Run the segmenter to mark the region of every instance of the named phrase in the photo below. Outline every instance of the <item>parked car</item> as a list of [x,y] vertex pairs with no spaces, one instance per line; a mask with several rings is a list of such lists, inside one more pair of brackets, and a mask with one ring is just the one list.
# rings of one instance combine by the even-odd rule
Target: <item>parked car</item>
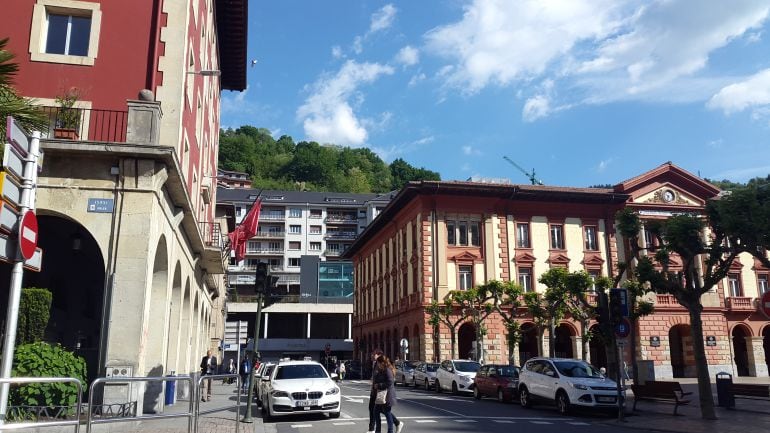
[[435,382],[436,391],[440,393],[445,390],[450,390],[454,393],[463,392],[471,392],[473,387],[473,380],[477,372],[481,366],[478,362],[470,360],[443,360],[437,371]]
[[520,402],[523,407],[529,407],[537,400],[555,403],[559,412],[563,414],[568,414],[572,407],[579,406],[584,407],[614,409],[617,407],[617,383],[607,378],[592,366],[583,360],[559,358],[532,358],[526,362],[520,372],[519,381],[519,394]]
[[271,417],[303,413],[328,413],[330,418],[339,418],[341,408],[341,391],[333,379],[320,363],[313,361],[284,361],[278,363],[274,368],[266,384],[262,407],[264,418],[269,420]]
[[492,396],[496,397],[498,401],[503,402],[511,401],[518,398],[518,382],[520,367],[501,364],[490,364],[481,366],[474,379],[473,395],[477,400],[485,396]]
[[395,363],[396,372],[394,378],[396,386],[401,383],[407,386],[413,383],[413,374],[416,364],[412,361],[400,360]]
[[254,396],[258,405],[262,405],[264,392],[266,386],[265,382],[269,379],[269,375],[270,375],[275,364],[270,362],[263,362],[257,370],[256,369],[254,388]]
[[435,382],[436,374],[439,364],[437,363],[420,362],[414,369],[412,383],[415,387],[420,386],[424,386],[426,390],[433,388]]

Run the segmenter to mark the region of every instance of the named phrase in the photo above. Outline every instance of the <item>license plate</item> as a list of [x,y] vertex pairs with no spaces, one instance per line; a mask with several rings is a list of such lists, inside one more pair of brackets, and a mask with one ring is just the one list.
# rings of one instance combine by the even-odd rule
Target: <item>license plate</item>
[[296,403],[297,407],[304,407],[317,406],[318,404],[318,400],[305,400],[301,401],[297,401]]
[[617,400],[616,399],[615,397],[608,397],[596,396],[597,402],[604,403],[613,403]]

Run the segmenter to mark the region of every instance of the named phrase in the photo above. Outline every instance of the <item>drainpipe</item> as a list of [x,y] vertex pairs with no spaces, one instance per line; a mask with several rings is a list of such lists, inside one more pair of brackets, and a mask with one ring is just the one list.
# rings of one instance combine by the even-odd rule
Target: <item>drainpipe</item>
[[148,65],[150,65],[148,70],[146,79],[147,89],[153,92],[154,96],[156,93],[156,79],[159,60],[158,59],[158,45],[160,44],[159,37],[162,13],[161,10],[161,0],[153,0],[153,17],[154,25],[151,30],[148,53],[149,59]]

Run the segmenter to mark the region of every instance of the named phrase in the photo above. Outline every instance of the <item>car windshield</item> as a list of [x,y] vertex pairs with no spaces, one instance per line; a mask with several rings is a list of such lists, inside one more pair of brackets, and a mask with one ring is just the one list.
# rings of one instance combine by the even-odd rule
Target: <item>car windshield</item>
[[286,365],[284,366],[279,366],[275,376],[276,380],[298,379],[315,378],[328,378],[326,371],[319,365]]
[[480,363],[473,361],[455,361],[454,363],[457,371],[474,373],[478,371],[480,367]]
[[431,364],[426,364],[426,370],[429,372],[436,372],[439,366],[439,364],[433,363],[429,363]]
[[556,361],[554,364],[560,374],[567,377],[582,378],[602,378],[603,376],[601,373],[588,363],[576,361]]
[[403,363],[403,367],[402,368],[407,371],[412,370],[416,367],[416,364],[412,363],[414,362],[409,362],[407,361]]
[[502,377],[510,377],[515,378],[519,376],[519,369],[515,367],[511,366],[503,366],[497,368],[497,374]]

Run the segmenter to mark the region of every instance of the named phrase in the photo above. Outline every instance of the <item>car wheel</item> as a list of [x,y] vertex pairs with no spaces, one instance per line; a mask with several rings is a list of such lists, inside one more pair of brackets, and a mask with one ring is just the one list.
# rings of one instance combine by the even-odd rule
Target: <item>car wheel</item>
[[430,385],[428,379],[426,378],[424,382],[424,386],[426,391],[430,389]]
[[458,388],[456,382],[453,381],[452,386],[452,393],[454,394],[458,394]]
[[519,390],[520,403],[522,407],[527,408],[531,407],[532,404],[530,400],[530,395],[526,387],[522,386]]
[[505,397],[504,392],[502,388],[498,388],[497,393],[497,398],[498,402],[504,403],[505,401]]
[[480,400],[482,396],[480,392],[479,391],[478,386],[474,388],[473,393],[474,398],[478,400],[479,398]]
[[437,379],[435,382],[435,389],[437,393],[442,393],[442,388],[441,388],[439,380]]
[[330,412],[329,414],[329,418],[334,419],[339,418],[341,414],[341,412],[339,411],[335,412]]
[[556,403],[558,411],[561,415],[568,415],[570,411],[570,405],[569,398],[565,391],[559,391],[556,396]]

